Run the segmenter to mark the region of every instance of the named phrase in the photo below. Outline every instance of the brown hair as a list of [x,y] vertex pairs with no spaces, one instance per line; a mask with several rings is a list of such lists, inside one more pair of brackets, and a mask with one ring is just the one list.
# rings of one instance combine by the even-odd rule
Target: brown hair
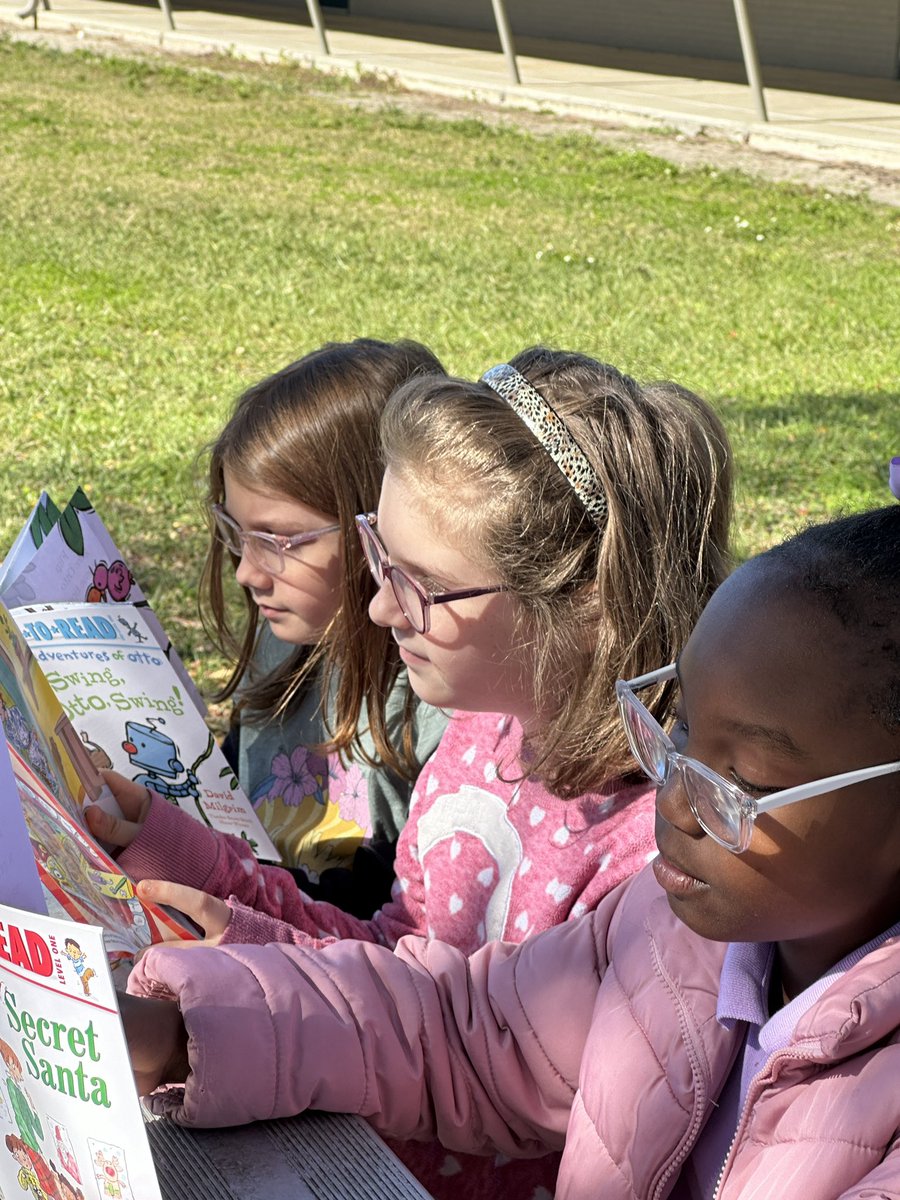
[[[728,572],[732,474],[728,438],[713,410],[697,396],[672,382],[640,385],[614,368],[583,355],[534,347],[510,361],[553,406],[586,455],[608,499],[608,516],[600,529],[539,441],[512,409],[488,385],[453,379],[411,381],[393,396],[381,425],[385,464],[422,493],[422,500],[452,537],[476,538],[476,555],[519,599],[516,635],[533,648],[537,710],[552,714],[540,734],[531,738],[532,770],[557,796],[574,797],[636,771],[618,716],[614,688],[616,679],[633,677],[670,662],[680,651],[707,600]],[[664,688],[650,704],[659,719],[666,718],[672,688]]]
[[231,675],[215,699],[231,697],[240,686],[236,709],[244,719],[259,720],[287,711],[311,678],[323,670],[322,694],[335,696],[328,715],[329,750],[354,751],[368,763],[378,765],[360,744],[358,727],[364,701],[379,763],[410,779],[420,767],[414,756],[411,719],[415,696],[408,696],[400,746],[393,744],[387,729],[385,703],[401,667],[390,632],[369,622],[366,609],[374,587],[357,539],[354,516],[377,507],[383,470],[379,447],[379,420],[392,390],[412,377],[446,373],[430,350],[414,341],[384,342],[361,338],[349,343],[328,343],[248,389],[239,399],[225,428],[208,448],[208,503],[223,502],[225,468],[245,487],[284,496],[335,517],[341,525],[343,568],[339,610],[315,647],[300,646],[279,668],[259,679],[249,674],[261,626],[258,610],[248,590],[243,588],[247,619],[237,631],[229,615],[224,582],[233,576],[235,561],[212,532],[201,583],[201,614],[205,627],[225,654],[235,662]]
[[0,1038],[0,1056],[9,1069],[15,1066],[17,1071],[22,1072],[23,1068],[20,1060],[16,1053],[8,1043]]

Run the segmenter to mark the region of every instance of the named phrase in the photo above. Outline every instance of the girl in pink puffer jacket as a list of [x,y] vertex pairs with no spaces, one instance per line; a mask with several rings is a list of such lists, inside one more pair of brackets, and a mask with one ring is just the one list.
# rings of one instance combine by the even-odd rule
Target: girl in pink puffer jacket
[[308,1107],[361,1113],[390,1134],[439,1137],[448,1147],[522,1155],[563,1148],[557,1196],[569,1200],[675,1197],[679,1200],[886,1200],[900,1192],[900,867],[900,508],[893,507],[812,528],[742,567],[716,593],[678,660],[678,715],[671,741],[642,708],[644,679],[620,688],[623,713],[641,762],[657,779],[657,861],[603,900],[595,912],[514,946],[495,942],[467,959],[444,944],[406,938],[393,954],[372,944],[341,942],[317,953],[287,946],[149,950],[128,986],[138,993],[177,1001],[124,1000],[126,1027],[141,1091],[172,1084],[151,1102],[184,1123],[217,1124],[285,1115]]

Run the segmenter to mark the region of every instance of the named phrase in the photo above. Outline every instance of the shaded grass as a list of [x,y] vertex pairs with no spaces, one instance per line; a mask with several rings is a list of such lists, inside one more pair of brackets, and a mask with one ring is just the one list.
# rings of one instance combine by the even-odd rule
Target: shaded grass
[[538,137],[515,129],[355,108],[360,85],[282,65],[259,68],[224,61],[211,70],[48,51],[0,41],[0,272],[0,427],[5,449],[5,503],[0,514],[0,546],[8,545],[42,484],[63,500],[81,482],[116,534],[171,635],[204,676],[219,670],[194,621],[196,580],[203,546],[195,451],[218,430],[239,390],[326,339],[414,336],[430,344],[453,372],[470,375],[536,341],[593,352],[641,378],[672,376],[715,401],[736,443],[740,485],[737,535],[742,553],[758,550],[806,520],[886,501],[886,459],[900,450],[897,412],[900,217],[869,203],[709,170],[684,171],[640,153],[608,149],[585,135]]

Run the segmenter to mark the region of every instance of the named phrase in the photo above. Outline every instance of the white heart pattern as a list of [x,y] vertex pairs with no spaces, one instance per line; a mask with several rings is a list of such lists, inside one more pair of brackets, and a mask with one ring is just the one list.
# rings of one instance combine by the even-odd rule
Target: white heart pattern
[[539,825],[543,821],[546,816],[546,812],[539,806],[535,805],[532,809],[529,815],[529,820],[532,827]]
[[489,887],[494,879],[494,867],[487,867],[478,873],[477,878],[478,882],[484,887]]
[[571,885],[565,884],[555,878],[546,885],[546,893],[552,897],[558,903],[562,903],[571,893],[573,889]]
[[463,753],[462,758],[463,763],[470,766],[473,762],[477,752],[477,745],[473,744]]
[[450,898],[449,904],[449,908],[451,915],[454,915],[460,911],[463,907],[464,903],[462,899],[458,894],[454,893]]

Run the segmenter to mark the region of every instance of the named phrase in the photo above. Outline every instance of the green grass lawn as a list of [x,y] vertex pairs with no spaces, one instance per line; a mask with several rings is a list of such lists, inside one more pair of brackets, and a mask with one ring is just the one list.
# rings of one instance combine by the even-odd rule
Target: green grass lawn
[[455,373],[473,375],[536,341],[593,353],[642,378],[672,377],[716,403],[734,440],[740,480],[737,535],[742,553],[760,549],[806,520],[888,501],[885,462],[899,450],[900,213],[864,202],[709,170],[683,171],[640,153],[609,150],[584,135],[539,137],[510,128],[363,111],[354,100],[365,88],[282,65],[259,68],[224,61],[214,70],[55,53],[0,40],[0,433],[5,448],[0,553],[9,544],[42,485],[61,501],[81,482],[110,525],[169,632],[206,682],[221,668],[204,643],[195,616],[195,587],[203,543],[195,454],[221,424],[240,389],[328,339],[412,336],[429,343]]

